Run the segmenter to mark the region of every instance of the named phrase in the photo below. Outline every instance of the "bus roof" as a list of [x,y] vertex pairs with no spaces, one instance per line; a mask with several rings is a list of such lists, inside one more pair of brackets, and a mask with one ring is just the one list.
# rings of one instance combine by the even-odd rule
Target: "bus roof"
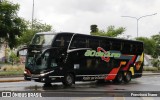
[[52,34],[54,35],[59,34],[71,34],[82,35],[90,37],[94,37],[105,38],[109,39],[114,40],[126,41],[127,43],[127,41],[134,42],[139,42],[144,43],[142,41],[134,40],[130,40],[121,38],[117,38],[104,36],[91,35],[79,33],[67,32],[40,32],[35,34],[49,34],[47,35]]
[[58,33],[52,32],[38,32],[40,33],[35,33],[40,35],[43,34],[41,35],[45,34],[49,34],[56,35]]

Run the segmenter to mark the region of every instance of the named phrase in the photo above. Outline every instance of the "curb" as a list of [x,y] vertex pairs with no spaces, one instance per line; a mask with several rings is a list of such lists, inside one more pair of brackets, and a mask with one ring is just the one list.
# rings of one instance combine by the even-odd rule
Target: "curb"
[[142,76],[146,76],[153,75],[160,75],[160,73],[143,73]]
[[0,83],[7,82],[17,82],[26,81],[24,80],[0,80]]
[[16,82],[25,81],[24,78],[25,77],[4,77],[2,78],[1,76],[0,80],[0,84],[2,82]]

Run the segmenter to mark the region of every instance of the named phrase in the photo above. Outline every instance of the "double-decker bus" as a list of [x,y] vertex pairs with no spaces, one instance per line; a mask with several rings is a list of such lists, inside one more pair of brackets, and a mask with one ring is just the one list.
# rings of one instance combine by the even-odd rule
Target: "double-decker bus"
[[75,33],[62,32],[58,33],[46,32],[37,33],[33,38],[30,44],[27,48],[27,54],[26,58],[24,76],[25,80],[34,80],[37,82],[49,83],[56,82],[62,82],[65,86],[70,86],[76,82],[74,81],[93,81],[97,80],[101,81],[104,80],[106,81],[111,80],[118,83],[125,82],[130,82],[132,78],[137,78],[142,76],[143,62],[144,58],[143,47],[143,42],[131,40],[120,39],[107,37],[95,36],[88,35]]

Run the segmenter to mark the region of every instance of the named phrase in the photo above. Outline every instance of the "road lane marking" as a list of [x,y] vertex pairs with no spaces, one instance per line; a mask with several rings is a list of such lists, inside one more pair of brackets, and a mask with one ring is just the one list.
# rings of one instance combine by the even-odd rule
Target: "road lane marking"
[[114,100],[125,100],[125,97],[114,97]]
[[151,85],[160,85],[160,83],[151,82],[149,83],[141,83],[139,84]]
[[143,100],[154,100],[153,97],[142,97]]
[[74,98],[73,100],[100,100],[104,97],[80,97],[76,98],[77,99]]

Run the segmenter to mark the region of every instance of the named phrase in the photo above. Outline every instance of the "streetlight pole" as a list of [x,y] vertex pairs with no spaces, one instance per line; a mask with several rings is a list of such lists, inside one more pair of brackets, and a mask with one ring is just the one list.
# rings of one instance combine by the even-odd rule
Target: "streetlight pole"
[[32,11],[32,33],[33,31],[33,27],[34,15],[34,0],[33,0]]
[[137,27],[137,36],[138,38],[139,25],[139,20],[145,17],[156,15],[158,13],[153,13],[155,14],[146,15],[142,16],[137,18],[138,17],[126,16],[120,16],[122,17],[126,17],[136,19]]

